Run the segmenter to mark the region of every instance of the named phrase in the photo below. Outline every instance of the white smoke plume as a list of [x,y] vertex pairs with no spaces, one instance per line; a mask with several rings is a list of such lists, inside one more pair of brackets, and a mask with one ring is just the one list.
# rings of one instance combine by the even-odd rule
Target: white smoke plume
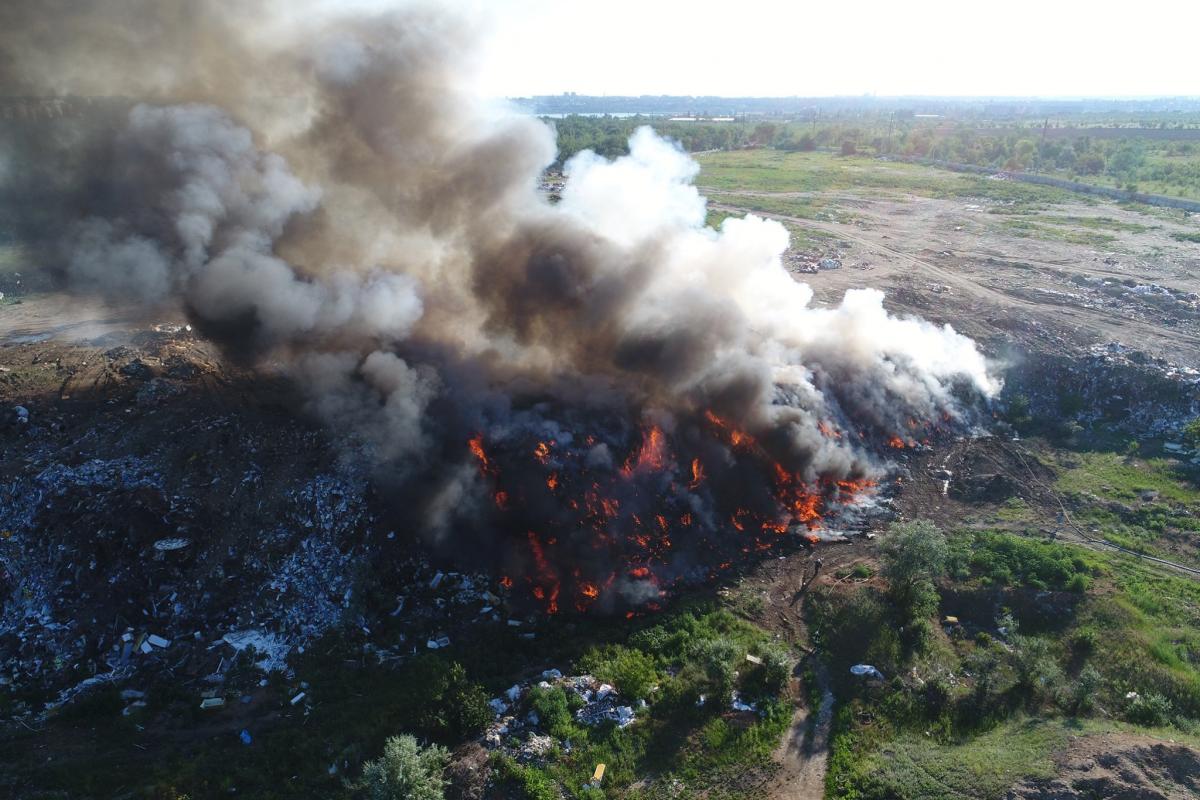
[[[888,314],[877,290],[851,291],[836,308],[815,308],[809,286],[795,281],[780,263],[789,238],[781,224],[751,216],[705,227],[705,200],[691,183],[699,168],[686,154],[645,127],[632,136],[629,155],[610,162],[586,151],[569,160],[561,202],[553,206],[536,191],[537,178],[555,157],[553,129],[537,120],[477,99],[462,87],[476,40],[472,28],[435,7],[407,5],[385,13],[306,13],[294,3],[256,7],[219,0],[98,0],[83,7],[65,0],[9,0],[0,11],[0,92],[65,97],[78,112],[57,122],[53,135],[17,125],[0,137],[0,218],[71,291],[141,303],[148,311],[176,305],[235,358],[283,360],[315,411],[355,439],[394,481],[410,486],[423,528],[438,538],[490,507],[487,474],[480,474],[464,443],[478,432],[499,443],[529,434],[581,449],[580,466],[614,474],[643,421],[652,420],[715,474],[737,462],[723,445],[696,442],[706,417],[748,432],[774,460],[806,482],[868,477],[880,470],[877,442],[913,425],[961,420],[966,400],[995,393],[998,384],[974,344],[950,328]],[[573,439],[571,423],[587,417],[619,420],[609,441]],[[719,515],[689,499],[706,525],[722,525]]]

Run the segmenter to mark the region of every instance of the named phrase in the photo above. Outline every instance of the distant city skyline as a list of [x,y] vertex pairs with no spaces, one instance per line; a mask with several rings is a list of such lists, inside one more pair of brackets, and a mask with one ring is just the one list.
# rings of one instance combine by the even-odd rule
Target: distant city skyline
[[707,0],[612,0],[602,5],[548,0],[448,0],[478,24],[485,42],[478,56],[477,91],[492,97],[523,97],[571,92],[590,95],[703,95],[733,97],[933,96],[948,97],[1150,98],[1200,95],[1193,38],[1200,25],[1200,4],[1166,0],[1146,0],[1123,14],[1104,4],[1077,1],[1011,0],[1002,5],[925,0],[903,3],[863,0],[852,5],[786,3],[746,0],[734,4]]

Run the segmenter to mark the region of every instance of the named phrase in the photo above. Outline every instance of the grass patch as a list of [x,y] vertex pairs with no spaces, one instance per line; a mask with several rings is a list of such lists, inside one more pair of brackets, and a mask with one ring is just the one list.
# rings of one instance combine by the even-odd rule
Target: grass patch
[[875,800],[902,798],[921,798],[925,800],[959,800],[966,798],[1001,798],[1007,789],[1024,778],[1052,778],[1055,769],[1050,755],[1068,742],[1068,732],[1063,723],[1034,720],[1015,720],[985,733],[951,744],[940,744],[930,737],[912,733],[901,735],[860,761],[850,763],[835,757],[837,769],[830,769],[827,786],[830,797]]
[[[1081,230],[1057,224],[1042,224],[1020,217],[1007,217],[1001,223],[1000,228],[1006,233],[1024,238],[1032,238],[1050,241],[1061,241],[1093,247],[1106,247],[1117,241],[1115,236],[1095,230]],[[1039,221],[1046,218],[1038,217]]]

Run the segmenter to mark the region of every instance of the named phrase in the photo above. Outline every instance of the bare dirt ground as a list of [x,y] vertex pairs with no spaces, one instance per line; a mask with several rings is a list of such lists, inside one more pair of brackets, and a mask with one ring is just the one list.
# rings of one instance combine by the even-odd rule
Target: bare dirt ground
[[1200,796],[1200,751],[1186,746],[1135,735],[1113,734],[1075,738],[1065,750],[1056,756],[1057,777],[1047,781],[1026,781],[1012,788],[1006,795],[1006,800],[1084,800],[1088,798],[1118,798],[1122,800],[1190,800]]
[[[889,307],[948,324],[1002,352],[1012,343],[1024,348],[1053,351],[1119,341],[1183,365],[1200,365],[1200,309],[1194,294],[1199,290],[1200,245],[1174,239],[1171,234],[1195,234],[1200,228],[1193,220],[1166,218],[1107,202],[1054,204],[1030,215],[1010,216],[1001,202],[968,198],[935,198],[912,195],[843,194],[831,199],[846,212],[848,222],[823,221],[772,213],[754,212],[833,237],[827,254],[839,256],[842,268],[796,276],[813,287],[818,302],[836,302],[847,289],[869,287],[886,291]],[[809,194],[708,191],[713,209],[741,213],[763,199],[807,199]]]

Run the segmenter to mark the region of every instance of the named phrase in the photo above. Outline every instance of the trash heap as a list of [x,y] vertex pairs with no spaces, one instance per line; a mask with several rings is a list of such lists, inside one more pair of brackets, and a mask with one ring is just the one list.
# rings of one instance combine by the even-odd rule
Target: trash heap
[[[539,680],[515,684],[501,696],[489,701],[496,718],[485,730],[482,743],[489,750],[499,752],[525,763],[542,760],[555,745],[568,753],[572,747],[569,740],[557,741],[542,728],[542,722],[528,703],[530,693],[535,687],[543,689],[562,688],[578,707],[574,714],[577,722],[589,728],[611,723],[623,729],[636,721],[636,707],[620,696],[615,688],[590,675],[564,676],[559,669],[549,669],[541,673]],[[635,704],[640,708],[647,707],[644,699]]]

